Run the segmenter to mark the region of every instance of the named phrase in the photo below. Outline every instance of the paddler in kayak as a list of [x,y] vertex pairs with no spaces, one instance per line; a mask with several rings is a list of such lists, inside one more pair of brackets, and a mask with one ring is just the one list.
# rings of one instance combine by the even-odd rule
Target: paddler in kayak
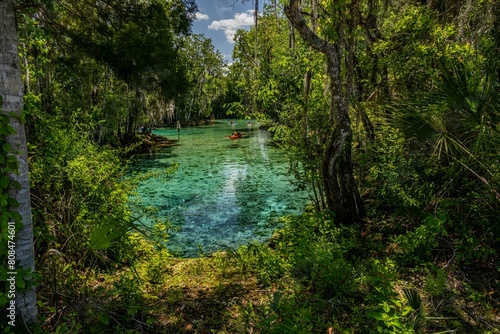
[[241,133],[236,130],[235,129],[230,137],[231,139],[240,138],[243,136]]

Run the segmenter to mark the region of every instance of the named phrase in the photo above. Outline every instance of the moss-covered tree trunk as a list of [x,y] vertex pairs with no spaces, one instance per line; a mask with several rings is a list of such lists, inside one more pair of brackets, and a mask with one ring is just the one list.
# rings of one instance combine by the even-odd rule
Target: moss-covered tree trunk
[[325,151],[321,170],[321,174],[325,190],[328,208],[334,212],[338,222],[349,224],[357,220],[364,215],[364,207],[356,184],[353,175],[353,169],[351,155],[352,132],[347,99],[341,87],[341,54],[339,45],[330,43],[320,37],[308,26],[299,9],[300,0],[290,0],[289,5],[285,7],[285,13],[292,24],[309,46],[325,55],[327,59],[327,72],[330,82],[330,120],[333,130],[327,143],[327,147]]

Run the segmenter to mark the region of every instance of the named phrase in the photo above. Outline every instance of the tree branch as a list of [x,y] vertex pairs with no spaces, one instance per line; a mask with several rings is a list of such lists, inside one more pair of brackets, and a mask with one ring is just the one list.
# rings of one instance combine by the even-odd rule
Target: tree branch
[[304,40],[306,40],[311,47],[324,54],[329,58],[333,55],[333,58],[337,58],[335,46],[318,36],[308,25],[301,13],[299,7],[299,0],[290,0],[289,5],[285,6],[284,11],[286,15],[294,27],[300,34]]

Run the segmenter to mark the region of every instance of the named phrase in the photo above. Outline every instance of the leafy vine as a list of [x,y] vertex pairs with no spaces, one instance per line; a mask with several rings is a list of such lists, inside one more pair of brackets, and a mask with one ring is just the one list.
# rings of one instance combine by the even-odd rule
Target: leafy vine
[[[10,268],[15,267],[15,250],[14,246],[15,234],[20,228],[22,224],[22,220],[20,214],[14,210],[19,204],[16,199],[12,198],[9,193],[12,187],[19,190],[21,186],[18,181],[12,179],[8,176],[18,171],[18,162],[11,146],[7,139],[9,135],[15,134],[14,128],[9,125],[10,121],[9,115],[0,113],[0,223],[1,228],[0,239],[0,260],[6,265],[0,266],[0,277],[2,281],[6,280]],[[10,298],[6,286],[2,286],[0,290],[0,307],[5,306]],[[3,99],[0,95],[0,112]],[[14,222],[15,229],[12,228]]]

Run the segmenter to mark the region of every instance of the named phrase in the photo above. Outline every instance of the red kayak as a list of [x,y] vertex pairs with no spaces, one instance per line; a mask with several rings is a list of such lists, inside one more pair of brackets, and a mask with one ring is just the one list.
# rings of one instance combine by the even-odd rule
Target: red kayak
[[243,134],[240,134],[240,133],[236,135],[232,135],[229,137],[231,140],[236,139],[243,137]]

